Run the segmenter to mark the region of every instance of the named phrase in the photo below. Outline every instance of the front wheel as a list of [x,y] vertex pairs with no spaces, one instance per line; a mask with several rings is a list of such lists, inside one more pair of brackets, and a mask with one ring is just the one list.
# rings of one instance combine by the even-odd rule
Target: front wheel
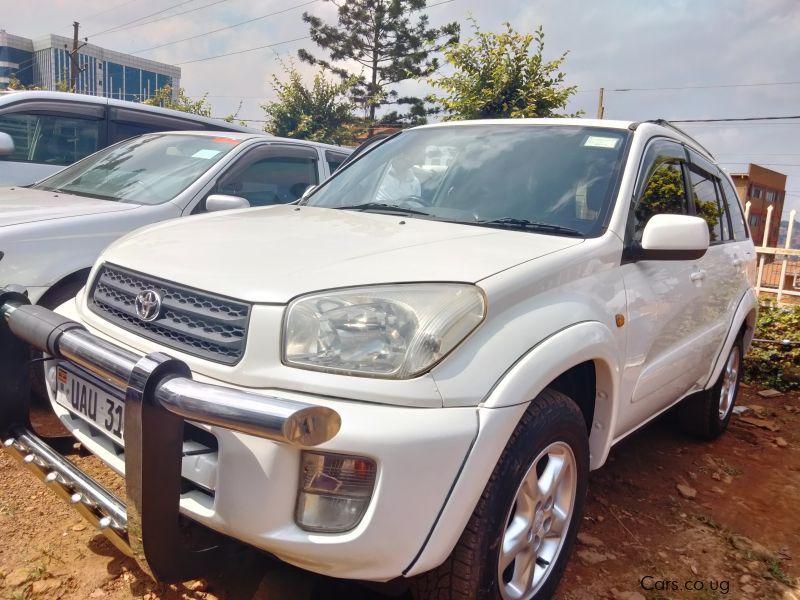
[[414,582],[415,597],[419,600],[542,600],[551,598],[567,563],[583,513],[589,470],[588,436],[584,419],[575,403],[565,395],[547,388],[531,404],[508,443],[462,536],[448,559],[440,567],[418,577]]
[[680,407],[679,416],[683,429],[688,433],[699,438],[709,440],[715,439],[725,431],[731,418],[739,388],[742,368],[743,346],[741,336],[734,343],[726,359],[723,369],[714,385],[709,389],[692,396],[683,401]]

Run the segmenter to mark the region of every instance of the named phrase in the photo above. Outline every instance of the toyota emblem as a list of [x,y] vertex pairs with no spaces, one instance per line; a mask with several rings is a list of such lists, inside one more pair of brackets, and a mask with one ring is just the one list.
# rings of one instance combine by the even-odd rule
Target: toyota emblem
[[148,322],[153,321],[159,317],[161,310],[161,306],[162,300],[160,294],[154,290],[150,289],[138,293],[134,303],[137,316],[143,321]]

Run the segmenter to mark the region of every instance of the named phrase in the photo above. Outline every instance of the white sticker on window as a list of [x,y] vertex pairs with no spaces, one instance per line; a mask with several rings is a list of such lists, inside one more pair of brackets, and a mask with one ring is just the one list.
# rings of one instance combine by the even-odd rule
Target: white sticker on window
[[593,147],[615,149],[619,143],[620,138],[614,137],[588,136],[583,145],[586,147]]
[[193,158],[210,159],[218,155],[221,151],[217,150],[207,149],[201,149],[192,155]]

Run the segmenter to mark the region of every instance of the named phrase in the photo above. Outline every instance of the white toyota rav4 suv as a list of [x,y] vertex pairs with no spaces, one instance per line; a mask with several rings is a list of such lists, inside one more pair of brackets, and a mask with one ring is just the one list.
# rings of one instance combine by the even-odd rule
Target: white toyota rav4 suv
[[55,357],[46,368],[53,408],[78,440],[126,478],[126,499],[116,499],[52,451],[17,417],[0,415],[8,449],[70,500],[120,546],[163,580],[184,577],[225,546],[217,540],[200,549],[186,544],[184,526],[252,545],[300,567],[326,575],[376,581],[408,578],[418,598],[550,599],[564,568],[581,522],[589,470],[602,467],[614,443],[678,403],[686,428],[709,439],[725,430],[735,401],[743,356],[752,339],[758,302],[752,286],[754,250],[733,185],[701,145],[667,123],[553,119],[444,123],[407,130],[373,147],[297,204],[206,215],[144,228],[110,245],[96,262],[84,291],[54,313],[27,303],[18,289],[0,293],[10,345],[25,340]]

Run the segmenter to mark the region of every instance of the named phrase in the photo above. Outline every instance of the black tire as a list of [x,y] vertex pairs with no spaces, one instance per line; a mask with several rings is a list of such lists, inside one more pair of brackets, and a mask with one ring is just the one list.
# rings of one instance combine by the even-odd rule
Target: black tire
[[[682,429],[691,436],[705,440],[712,440],[720,436],[727,428],[730,421],[738,392],[742,372],[743,344],[740,336],[734,343],[726,359],[721,372],[717,380],[711,388],[686,398],[679,407],[678,418]],[[723,394],[728,398],[723,405]]]
[[[577,406],[568,396],[551,389],[545,389],[530,405],[507,444],[461,537],[447,560],[436,569],[418,576],[411,582],[415,600],[498,600],[504,598],[500,587],[506,585],[510,569],[516,576],[516,557],[501,575],[499,567],[501,541],[516,519],[517,504],[515,499],[527,474],[542,453],[556,444],[561,448],[568,447],[574,459],[574,485],[571,514],[561,528],[565,531],[540,583],[524,600],[544,600],[552,597],[567,563],[582,519],[589,472],[589,453],[588,436],[584,418]],[[532,533],[518,538],[528,540],[527,544],[537,544]],[[538,460],[537,472],[541,464]]]

